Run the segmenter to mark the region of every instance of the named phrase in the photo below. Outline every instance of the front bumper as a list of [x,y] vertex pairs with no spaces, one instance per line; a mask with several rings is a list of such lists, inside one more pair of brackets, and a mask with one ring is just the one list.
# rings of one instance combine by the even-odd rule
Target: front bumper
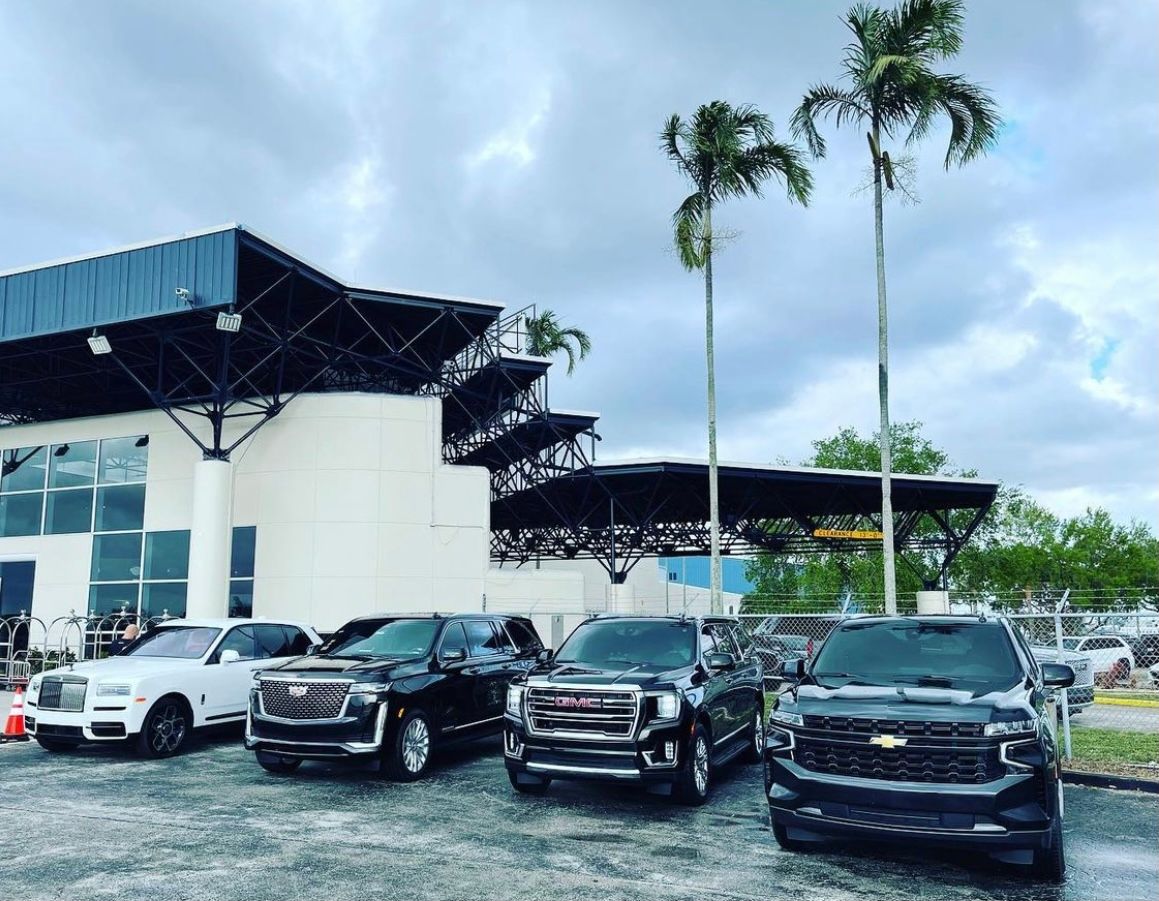
[[830,774],[806,769],[793,759],[788,734],[771,728],[765,754],[765,785],[771,820],[790,829],[790,837],[813,838],[824,836],[942,846],[982,848],[994,852],[1050,848],[1054,783],[1042,771],[1029,768],[980,784],[905,782]]
[[309,759],[362,758],[377,754],[381,748],[389,717],[389,705],[386,700],[370,696],[352,695],[341,718],[321,720],[293,720],[263,715],[257,693],[253,691],[247,716],[244,743],[248,750],[276,753],[281,756]]
[[30,736],[61,741],[90,742],[109,742],[122,741],[139,732],[148,707],[146,703],[135,703],[133,698],[93,698],[82,711],[43,710],[38,707],[35,698],[26,702],[25,717],[26,730]]
[[529,734],[522,721],[508,714],[504,719],[504,761],[509,772],[537,778],[622,782],[650,785],[670,785],[676,781],[686,748],[687,730],[678,721],[666,726],[645,729],[637,739],[625,741],[586,741]]

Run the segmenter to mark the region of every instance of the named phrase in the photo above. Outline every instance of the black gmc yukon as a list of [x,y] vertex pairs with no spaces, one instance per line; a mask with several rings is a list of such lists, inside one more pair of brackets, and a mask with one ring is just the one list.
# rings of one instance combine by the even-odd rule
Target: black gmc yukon
[[1061,881],[1065,868],[1062,837],[1063,795],[1055,733],[1054,693],[1074,682],[1070,666],[1037,662],[1020,633],[1004,619],[925,617],[853,618],[836,626],[812,661],[786,661],[783,674],[795,687],[780,695],[768,721],[765,780],[774,836],[782,848],[795,849],[830,836],[970,848],[1009,862],[1030,864],[1041,878]]
[[542,793],[554,778],[638,783],[693,805],[706,801],[713,768],[739,756],[746,762],[759,762],[764,743],[761,663],[742,654],[737,620],[726,618],[673,618],[603,617],[590,619],[576,628],[555,655],[543,651],[538,665],[516,678],[508,689],[505,722],[505,760],[511,785],[520,792]]
[[500,731],[507,688],[512,677],[530,667],[543,646],[529,619],[497,615],[467,614],[446,616],[373,616],[356,619],[339,628],[315,653],[254,674],[245,734],[245,747],[255,751],[259,765],[272,772],[291,773],[306,759],[379,759],[381,773],[404,782],[417,779],[428,769],[433,751],[452,744],[496,734]]

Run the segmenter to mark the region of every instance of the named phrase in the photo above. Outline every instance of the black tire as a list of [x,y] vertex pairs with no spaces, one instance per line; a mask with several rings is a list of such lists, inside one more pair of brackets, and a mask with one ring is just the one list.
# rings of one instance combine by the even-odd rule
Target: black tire
[[811,843],[789,838],[787,827],[779,823],[774,820],[772,827],[774,837],[778,845],[784,850],[796,853],[807,853],[811,848]]
[[1042,881],[1054,884],[1061,884],[1065,877],[1066,867],[1062,826],[1063,816],[1061,806],[1062,783],[1057,782],[1060,801],[1051,825],[1051,848],[1035,850],[1031,869],[1034,876]]
[[37,743],[45,750],[54,753],[65,753],[73,751],[78,747],[78,743],[69,741],[37,736],[36,739]]
[[192,716],[189,706],[182,697],[171,695],[160,699],[151,707],[144,720],[136,741],[136,750],[142,755],[155,758],[163,758],[173,756],[181,751],[187,744],[192,728]]
[[416,708],[409,711],[399,724],[392,738],[384,740],[381,756],[381,774],[394,781],[411,782],[420,778],[429,770],[433,749],[433,732],[429,719],[423,710]]
[[515,772],[508,770],[508,775],[511,785],[516,791],[520,793],[539,796],[543,795],[549,790],[552,780],[549,778],[542,778],[536,777],[538,781],[532,782],[520,782]]
[[711,775],[711,744],[708,733],[703,724],[697,724],[688,744],[684,762],[680,769],[679,775],[674,790],[674,798],[680,803],[691,806],[701,806],[707,802],[710,789]]
[[747,734],[747,742],[746,749],[740,757],[742,763],[751,765],[763,762],[765,739],[765,721],[762,707],[757,703],[753,723]]
[[283,775],[295,772],[303,762],[301,759],[286,757],[268,752],[256,751],[256,760],[262,768],[268,772]]

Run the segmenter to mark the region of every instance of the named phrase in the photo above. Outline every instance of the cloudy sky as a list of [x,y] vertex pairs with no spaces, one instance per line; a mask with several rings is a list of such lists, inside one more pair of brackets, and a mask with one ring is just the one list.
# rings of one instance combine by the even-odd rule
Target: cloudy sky
[[[846,34],[832,2],[377,2],[21,3],[0,1],[0,269],[231,221],[242,222],[353,281],[548,306],[591,333],[596,351],[572,378],[553,378],[554,406],[601,410],[601,459],[657,453],[704,455],[703,286],[670,252],[670,216],[687,187],[658,151],[656,135],[666,116],[717,98],[760,105],[786,135],[789,115],[810,82],[835,78]],[[1103,504],[1120,517],[1159,523],[1159,64],[1159,5],[1145,0],[1085,2],[976,0],[969,5],[965,50],[952,67],[991,88],[1008,122],[996,153],[964,170],[943,172],[944,130],[916,153],[918,205],[891,204],[886,213],[895,420],[919,419],[956,464],[1025,487],[1061,514]],[[868,432],[876,421],[876,324],[871,197],[862,191],[867,153],[862,134],[832,134],[829,157],[815,165],[817,192],[808,210],[790,206],[779,191],[731,205],[717,218],[737,236],[716,263],[721,457],[756,462],[806,457],[812,441],[849,424]]]

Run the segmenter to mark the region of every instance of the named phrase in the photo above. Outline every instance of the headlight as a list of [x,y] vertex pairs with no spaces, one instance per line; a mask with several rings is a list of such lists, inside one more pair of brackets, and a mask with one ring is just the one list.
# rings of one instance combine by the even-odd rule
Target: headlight
[[102,682],[97,684],[96,693],[97,697],[129,696],[132,691],[132,685],[124,683],[118,683]]
[[522,701],[526,688],[522,685],[508,685],[506,708],[507,712],[517,716],[521,714]]
[[1024,720],[1001,722],[986,724],[984,731],[984,735],[989,736],[998,736],[1027,733],[1033,733],[1036,729],[1036,721],[1029,719]]
[[39,691],[40,683],[40,676],[34,676],[29,683],[28,690],[30,694],[35,693]]
[[656,703],[657,720],[673,720],[677,718],[679,714],[681,697],[679,693],[675,691],[668,691],[654,695]]
[[770,714],[769,718],[769,722],[800,727],[804,725],[803,718],[801,714],[789,712],[778,709],[774,709]]
[[367,694],[373,694],[382,693],[388,691],[391,686],[391,682],[357,682],[349,685],[349,693],[354,694],[358,693]]

